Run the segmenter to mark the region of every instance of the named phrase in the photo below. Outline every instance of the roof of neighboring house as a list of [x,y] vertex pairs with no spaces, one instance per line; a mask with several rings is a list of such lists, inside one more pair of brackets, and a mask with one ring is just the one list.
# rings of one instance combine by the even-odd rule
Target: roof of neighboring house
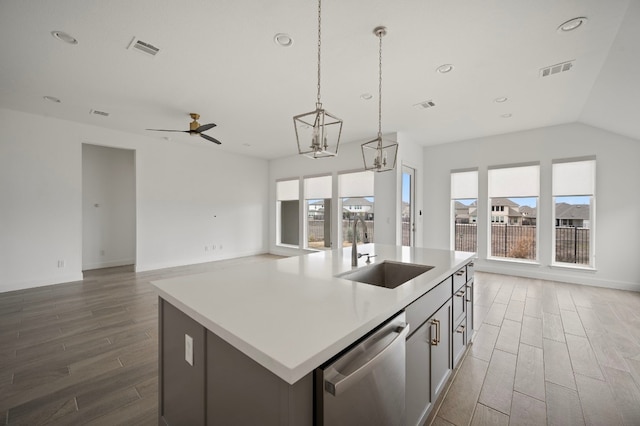
[[519,205],[511,200],[507,198],[497,197],[493,197],[495,198],[491,198],[491,205],[494,206],[504,206],[515,207],[519,207]]
[[537,214],[537,209],[527,206],[521,206],[520,208],[520,212],[525,216],[531,218],[535,218]]
[[365,198],[357,197],[353,198],[350,198],[344,199],[342,203],[344,207],[349,206],[373,206],[373,202],[370,201]]
[[564,203],[556,203],[556,219],[576,219],[589,220],[589,205],[575,205]]
[[516,206],[508,206],[507,209],[507,215],[511,217],[519,217],[523,215],[519,209],[519,207],[516,203]]

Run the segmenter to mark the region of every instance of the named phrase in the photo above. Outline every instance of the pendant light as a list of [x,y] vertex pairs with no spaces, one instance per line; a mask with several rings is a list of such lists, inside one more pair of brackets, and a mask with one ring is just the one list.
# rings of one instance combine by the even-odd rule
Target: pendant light
[[383,25],[375,28],[373,32],[379,39],[379,82],[378,105],[379,112],[378,117],[378,133],[376,138],[361,145],[363,158],[366,170],[373,170],[379,172],[389,171],[395,169],[398,147],[398,143],[394,141],[383,139],[381,125],[382,111],[382,37],[387,34],[387,29]]
[[299,153],[312,158],[319,158],[332,157],[337,155],[342,126],[343,121],[327,111],[323,109],[320,96],[321,70],[321,0],[318,0],[318,28],[317,81],[317,94],[316,107],[315,111],[294,116],[293,119]]

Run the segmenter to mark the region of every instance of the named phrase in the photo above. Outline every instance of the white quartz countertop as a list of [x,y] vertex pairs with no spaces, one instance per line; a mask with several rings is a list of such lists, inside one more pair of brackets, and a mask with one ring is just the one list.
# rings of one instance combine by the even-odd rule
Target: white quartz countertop
[[[208,329],[287,382],[293,384],[438,284],[474,257],[474,253],[373,244],[359,246],[359,252],[375,254],[371,264],[389,260],[435,266],[431,270],[394,289],[383,288],[335,277],[335,275],[351,270],[351,249],[326,251],[283,259],[225,268],[202,274],[152,282],[161,297],[181,310]],[[358,260],[358,267],[366,266],[364,257]]]

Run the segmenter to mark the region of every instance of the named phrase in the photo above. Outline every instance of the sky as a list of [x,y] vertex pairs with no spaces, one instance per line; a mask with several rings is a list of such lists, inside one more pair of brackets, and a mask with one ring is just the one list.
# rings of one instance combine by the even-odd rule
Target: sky
[[410,200],[410,175],[406,173],[402,173],[402,201],[408,203]]

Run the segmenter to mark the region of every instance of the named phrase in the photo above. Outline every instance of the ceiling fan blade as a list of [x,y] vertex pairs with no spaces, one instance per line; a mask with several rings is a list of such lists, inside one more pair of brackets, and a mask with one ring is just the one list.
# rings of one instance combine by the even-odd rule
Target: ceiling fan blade
[[172,130],[160,129],[147,129],[145,130],[154,131],[172,132],[182,132],[189,133],[189,131]]
[[212,137],[209,136],[201,133],[200,132],[200,136],[205,139],[220,145],[221,143],[221,142]]
[[195,132],[200,133],[204,131],[208,130],[214,127],[216,127],[216,124],[212,123],[208,124],[205,124],[198,127],[195,131]]

